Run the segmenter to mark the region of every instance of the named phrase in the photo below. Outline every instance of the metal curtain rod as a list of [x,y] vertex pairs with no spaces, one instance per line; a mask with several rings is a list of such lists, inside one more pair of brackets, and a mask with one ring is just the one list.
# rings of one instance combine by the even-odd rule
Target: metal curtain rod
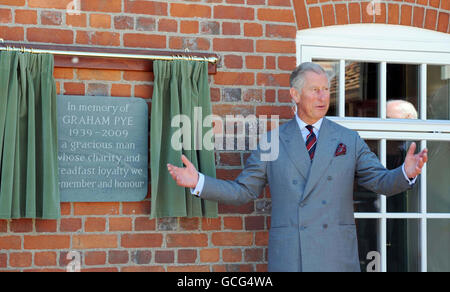
[[[92,52],[70,51],[55,50],[39,49],[27,48],[23,47],[19,48],[7,46],[8,47],[0,47],[0,51],[14,51],[34,53],[46,53],[56,55],[84,56],[91,57],[123,58],[134,59],[161,60],[165,60],[169,61],[176,60],[206,61],[210,63],[216,63],[219,59],[216,57],[206,57],[192,56],[174,55],[170,56],[158,55],[128,54],[122,53],[110,53]],[[4,43],[4,39],[0,39],[0,44]]]

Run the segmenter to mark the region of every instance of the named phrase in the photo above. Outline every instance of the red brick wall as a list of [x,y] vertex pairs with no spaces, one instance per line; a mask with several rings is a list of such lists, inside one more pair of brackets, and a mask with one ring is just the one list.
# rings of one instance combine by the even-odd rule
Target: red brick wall
[[[221,57],[217,74],[211,76],[211,92],[214,113],[221,115],[232,114],[278,114],[283,119],[291,118],[288,77],[295,64],[295,38],[297,29],[337,24],[368,22],[392,23],[418,26],[449,33],[449,0],[427,0],[381,1],[381,15],[369,17],[364,11],[368,1],[280,0],[213,0],[181,1],[81,0],[81,15],[68,15],[65,10],[70,0],[0,0],[0,37],[8,41],[127,48],[144,48],[164,50],[185,50],[215,53]],[[0,270],[65,270],[68,262],[66,256],[69,251],[80,251],[82,270],[134,271],[266,271],[268,231],[270,224],[270,196],[267,192],[256,201],[240,207],[219,205],[219,219],[177,218],[150,220],[150,194],[143,202],[129,203],[61,203],[62,218],[58,220],[21,219],[17,220],[0,220]],[[70,95],[134,96],[146,99],[150,107],[153,87],[153,74],[143,72],[55,68],[58,93]],[[216,151],[217,174],[219,178],[235,178],[242,168],[249,152],[241,151]]]

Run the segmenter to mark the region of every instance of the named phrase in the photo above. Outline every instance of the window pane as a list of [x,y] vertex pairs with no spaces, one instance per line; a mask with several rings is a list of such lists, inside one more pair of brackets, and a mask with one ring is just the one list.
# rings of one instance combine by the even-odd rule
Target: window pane
[[[420,179],[417,179],[415,185],[412,189],[387,198],[387,212],[419,212],[420,209],[419,204],[420,194],[419,196],[420,188]],[[407,152],[409,148],[413,141],[387,141],[386,147],[387,157],[386,161],[386,165],[388,169],[394,169],[401,166],[404,162],[405,157]],[[416,145],[420,145],[419,141],[415,141]]]
[[327,60],[314,60],[312,61],[320,65],[326,71],[330,81],[330,104],[329,109],[326,116],[337,116],[337,108],[339,93],[339,67],[340,69],[339,61]]
[[[379,252],[378,241],[379,243],[379,237],[378,233],[379,227],[379,219],[359,219],[355,220],[357,228],[358,248],[360,263],[361,271],[366,272],[369,266],[370,271],[376,270],[377,271],[381,271],[381,266],[376,267],[373,265],[377,264],[374,262],[375,258],[370,256],[372,252]],[[381,257],[379,260],[381,261]]]
[[419,248],[419,219],[387,219],[387,272],[416,272],[420,271]]
[[416,119],[420,116],[418,112],[419,106],[419,65],[391,64],[387,64],[387,80],[386,84],[387,90],[387,110],[386,114],[387,118],[406,119]]
[[450,173],[449,169],[450,163],[450,142],[434,141],[427,141],[427,147],[429,151],[429,160],[427,164],[427,204],[428,212],[446,213],[450,213]]
[[443,66],[429,65],[427,67],[427,119],[433,119],[450,120],[450,65]]
[[379,78],[379,64],[375,63],[363,63],[350,61],[346,61],[346,86],[345,90],[346,108],[346,116],[353,117],[378,117]]
[[[379,196],[375,193],[363,187],[358,185],[355,178],[354,187],[354,208],[355,212],[379,212],[380,207],[379,204]],[[365,140],[371,151],[375,153],[379,158],[379,141],[375,140]]]
[[450,219],[427,219],[427,253],[428,257],[427,262],[428,272],[450,272]]

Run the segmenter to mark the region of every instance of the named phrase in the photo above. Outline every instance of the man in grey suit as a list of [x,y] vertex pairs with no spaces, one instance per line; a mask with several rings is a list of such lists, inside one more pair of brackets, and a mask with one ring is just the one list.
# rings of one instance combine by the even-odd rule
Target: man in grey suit
[[[393,170],[387,170],[356,132],[343,127],[325,118],[330,102],[329,81],[324,69],[313,63],[303,63],[292,72],[290,93],[298,108],[295,118],[279,127],[279,151],[277,159],[265,161],[261,158],[262,150],[258,147],[248,159],[242,173],[233,181],[216,179],[199,174],[195,168],[184,155],[181,158],[186,167],[180,169],[168,163],[168,170],[178,185],[194,189],[193,193],[205,199],[218,201],[228,204],[243,204],[258,197],[267,183],[269,184],[272,202],[271,226],[269,236],[268,271],[360,271],[353,207],[353,185],[355,178],[359,184],[372,191],[389,196],[402,192],[412,186],[427,159],[427,149],[415,155],[416,144],[412,144],[402,166]],[[271,139],[271,131],[267,139]]]

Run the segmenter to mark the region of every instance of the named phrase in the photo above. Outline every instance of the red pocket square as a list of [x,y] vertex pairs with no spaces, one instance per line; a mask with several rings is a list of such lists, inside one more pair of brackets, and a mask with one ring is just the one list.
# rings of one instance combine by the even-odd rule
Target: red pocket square
[[340,143],[337,148],[335,154],[336,157],[341,155],[345,155],[346,153],[346,145],[342,143]]

